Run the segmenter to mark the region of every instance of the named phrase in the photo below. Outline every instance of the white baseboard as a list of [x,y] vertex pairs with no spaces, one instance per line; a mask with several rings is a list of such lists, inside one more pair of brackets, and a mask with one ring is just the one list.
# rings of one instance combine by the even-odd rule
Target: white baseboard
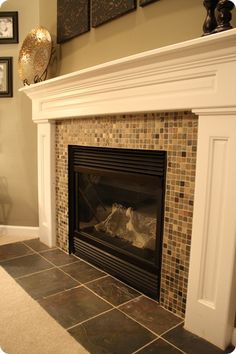
[[12,236],[17,238],[18,237],[20,238],[25,237],[26,239],[29,238],[35,238],[39,237],[39,227],[35,227],[19,226],[4,225],[0,225],[0,236],[6,236],[10,237]]

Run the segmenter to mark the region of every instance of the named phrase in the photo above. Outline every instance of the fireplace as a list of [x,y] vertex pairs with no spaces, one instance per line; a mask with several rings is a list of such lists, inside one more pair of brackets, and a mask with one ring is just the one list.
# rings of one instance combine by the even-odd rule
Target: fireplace
[[[168,150],[168,168],[166,182],[165,215],[162,256],[162,280],[160,303],[167,308],[179,313],[184,313],[186,303],[185,328],[224,349],[230,343],[235,317],[235,217],[234,208],[236,195],[235,180],[236,120],[235,93],[236,29],[149,51],[96,66],[27,87],[22,90],[32,99],[33,121],[38,124],[38,180],[39,202],[39,232],[41,241],[51,246],[58,244],[67,251],[68,226],[66,221],[68,210],[67,185],[68,178],[64,171],[64,164],[67,169],[67,147],[64,151],[64,145],[76,144],[95,146],[109,146],[111,131],[114,130],[113,147]],[[122,131],[124,136],[120,138],[119,123],[112,120],[107,125],[101,116],[138,114],[144,112],[182,112],[190,111],[198,116],[198,132],[196,172],[185,180],[189,162],[187,154],[191,149],[187,142],[187,149],[178,156],[171,146],[176,145],[174,127],[161,127],[157,133],[151,128],[146,137],[146,117],[137,140],[137,128],[133,126],[133,133],[130,140],[126,143],[126,119]],[[65,135],[63,144],[56,139],[58,125],[61,120],[65,120],[64,129],[71,127]],[[186,168],[180,169],[184,176],[176,180],[175,167],[186,158]],[[186,200],[186,196],[193,190],[188,183],[195,183],[194,200]],[[179,227],[176,223],[176,214],[182,224],[184,233],[179,236]],[[186,217],[192,217],[192,227],[186,227]],[[56,207],[56,194],[61,196],[61,203]],[[56,168],[58,149],[62,151]],[[148,138],[149,147],[145,147],[144,137]],[[188,202],[188,211],[183,208],[184,202]],[[172,134],[171,145],[168,137],[168,131]],[[170,161],[169,148],[175,161]],[[76,133],[74,132],[75,120],[78,125]],[[62,194],[58,188],[60,184],[63,188]],[[168,142],[165,149],[165,135]],[[194,209],[191,216],[191,208],[194,203]],[[134,121],[133,117],[128,124]],[[184,187],[185,191],[178,190]],[[191,253],[189,257],[191,241]]]
[[70,251],[112,274],[134,287],[155,298],[159,298],[163,226],[164,200],[166,164],[166,151],[158,151],[131,149],[104,148],[77,146],[69,146],[68,150],[69,160],[69,245]]

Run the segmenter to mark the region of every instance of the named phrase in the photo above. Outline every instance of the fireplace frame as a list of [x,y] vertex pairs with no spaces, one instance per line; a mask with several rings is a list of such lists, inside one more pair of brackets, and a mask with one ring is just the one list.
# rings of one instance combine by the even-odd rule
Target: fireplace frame
[[117,60],[26,87],[21,90],[32,100],[32,109],[33,121],[38,124],[38,181],[39,203],[39,231],[41,241],[52,247],[56,242],[55,213],[55,128],[54,123],[56,119],[76,118],[109,114],[144,112],[190,110],[199,117],[197,163],[197,170],[195,184],[194,211],[185,328],[223,349],[230,343],[234,326],[236,302],[235,246],[236,242],[235,230],[236,218],[234,211],[236,196],[235,182],[236,178],[235,152],[236,148],[236,105],[235,101],[236,79],[235,65],[236,61],[236,29],[153,50]]
[[[160,283],[164,214],[166,172],[167,158],[167,152],[163,150],[162,151],[101,147],[92,147],[73,145],[68,145],[68,190],[69,212],[69,251],[97,266],[146,294],[156,299],[159,299],[160,293]],[[80,172],[84,173],[88,172],[102,175],[121,176],[134,180],[145,180],[150,182],[159,183],[161,188],[161,198],[156,200],[156,211],[158,223],[156,230],[155,262],[152,263],[137,256],[132,255],[112,244],[109,245],[104,242],[98,240],[82,231],[76,225],[78,216],[76,210],[76,198],[75,193],[78,193],[77,178]]]

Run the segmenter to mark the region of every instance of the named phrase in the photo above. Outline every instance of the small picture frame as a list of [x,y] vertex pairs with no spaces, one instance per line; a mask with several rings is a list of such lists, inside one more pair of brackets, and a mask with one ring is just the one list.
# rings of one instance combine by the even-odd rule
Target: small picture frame
[[0,10],[0,44],[8,44],[17,43],[19,42],[18,33],[18,12],[1,12]]
[[12,57],[0,57],[0,98],[12,97],[13,95],[13,89],[12,70],[12,61],[13,61]]

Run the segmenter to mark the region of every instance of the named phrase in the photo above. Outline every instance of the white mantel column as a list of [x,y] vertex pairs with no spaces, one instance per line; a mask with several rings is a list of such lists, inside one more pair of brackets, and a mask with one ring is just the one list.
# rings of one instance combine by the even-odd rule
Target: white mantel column
[[56,231],[55,214],[56,210],[55,205],[55,126],[54,121],[50,120],[51,121],[43,121],[37,122],[38,140],[38,192],[39,214],[39,233],[40,241],[49,246],[52,247],[56,245]]
[[224,109],[217,109],[193,110],[199,117],[199,123],[197,153],[197,162],[195,188],[193,226],[189,276],[185,328],[190,331],[202,337],[223,349],[230,343],[234,324],[236,303],[235,262],[236,232],[236,214],[235,210],[236,198],[236,107]]

